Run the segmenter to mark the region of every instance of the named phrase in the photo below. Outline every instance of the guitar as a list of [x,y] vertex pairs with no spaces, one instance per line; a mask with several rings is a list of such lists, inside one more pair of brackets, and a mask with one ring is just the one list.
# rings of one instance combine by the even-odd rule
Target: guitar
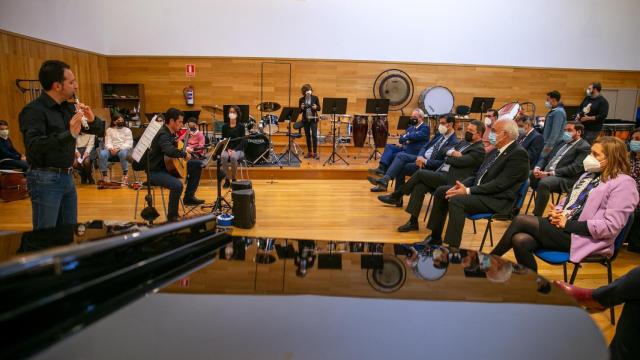
[[[165,166],[169,174],[175,177],[180,178],[186,178],[187,174],[187,163],[186,159],[182,158],[175,158],[164,156],[164,160]],[[178,140],[176,146],[179,150],[183,150],[188,142],[190,135],[188,131],[182,141]]]

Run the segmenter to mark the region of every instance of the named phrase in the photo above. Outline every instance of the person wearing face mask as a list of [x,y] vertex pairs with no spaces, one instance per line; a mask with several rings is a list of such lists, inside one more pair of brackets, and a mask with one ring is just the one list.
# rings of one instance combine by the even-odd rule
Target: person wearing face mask
[[425,243],[438,244],[443,241],[442,235],[445,222],[448,214],[448,224],[444,238],[444,241],[453,247],[460,247],[465,220],[465,214],[487,213],[504,214],[511,214],[519,189],[529,174],[528,153],[515,141],[518,136],[518,127],[514,120],[502,119],[493,123],[491,141],[495,149],[488,153],[478,170],[471,176],[462,181],[456,181],[454,186],[444,185],[436,188],[433,194],[433,206],[426,227],[431,230],[431,235],[424,240]]
[[601,83],[596,81],[588,85],[586,92],[586,96],[581,103],[579,107],[579,111],[576,117],[576,121],[582,122],[585,127],[585,133],[584,138],[591,144],[598,136],[602,128],[605,119],[607,118],[609,109],[609,103],[601,94],[602,87]]
[[108,175],[108,161],[119,161],[122,169],[122,183],[125,187],[128,182],[128,164],[127,157],[133,147],[133,139],[131,130],[125,126],[124,116],[116,112],[112,117],[112,126],[107,129],[104,140],[104,148],[99,151],[99,157],[98,161],[103,181],[111,181],[111,179],[107,179]]
[[9,136],[9,128],[8,123],[4,120],[0,120],[0,169],[16,170],[17,169],[26,172],[29,166],[24,155],[20,154],[15,148]]
[[194,117],[190,117],[187,121],[187,131],[178,138],[178,140],[183,141],[188,135],[188,140],[186,145],[190,147],[194,150],[192,154],[193,156],[192,160],[201,160],[204,158],[205,150],[205,138],[203,133],[199,131],[198,124],[198,120]]
[[[77,193],[72,175],[76,141],[81,131],[98,136],[104,136],[104,122],[95,116],[90,107],[84,104],[74,104],[68,101],[78,90],[76,79],[68,64],[57,60],[47,60],[42,64],[38,75],[43,91],[39,97],[25,106],[19,115],[20,129],[23,135],[27,161],[31,167],[27,173],[27,183],[32,205],[32,221],[34,230],[77,223]],[[86,127],[82,124],[86,117]]]
[[563,136],[563,143],[558,145],[547,155],[542,155],[534,168],[530,177],[530,186],[536,192],[535,205],[533,212],[534,216],[542,216],[552,192],[559,193],[567,193],[571,188],[580,175],[584,172],[583,163],[584,158],[590,153],[591,149],[590,145],[581,137],[585,128],[578,122],[571,122],[566,124]]
[[518,125],[519,138],[515,141],[528,151],[530,166],[532,170],[539,159],[544,143],[542,135],[535,130],[533,124],[533,120],[528,115],[520,115],[516,121]]
[[[633,132],[629,144],[631,168],[631,175],[636,182],[636,187],[639,193],[640,191],[640,128],[636,128]],[[628,244],[627,250],[640,253],[640,203],[635,212],[634,222],[627,238]]]
[[307,154],[305,154],[305,158],[312,158],[319,159],[317,152],[317,140],[318,113],[321,109],[318,96],[313,95],[313,90],[310,84],[304,84],[301,89],[302,96],[299,100],[299,106],[302,111],[302,119],[304,127],[307,147]]
[[424,123],[424,112],[418,108],[413,111],[411,116],[410,125],[407,129],[405,134],[399,137],[400,146],[393,144],[387,144],[381,157],[378,167],[373,169],[369,169],[369,172],[373,174],[383,176],[397,154],[403,151],[413,155],[417,155],[419,151],[429,140],[430,130],[428,125]]
[[234,139],[229,142],[226,149],[221,155],[221,160],[222,170],[225,176],[224,188],[230,188],[230,181],[236,181],[238,163],[244,159],[244,140],[239,138],[246,136],[246,131],[244,125],[237,120],[241,118],[241,109],[237,106],[234,105],[229,108],[228,118],[229,116],[229,122],[224,124],[222,128],[222,139]]
[[537,272],[537,264],[533,252],[540,248],[570,253],[570,262],[579,263],[587,256],[594,255],[609,257],[613,255],[615,238],[627,223],[639,201],[639,197],[634,179],[629,175],[630,165],[625,142],[614,137],[601,137],[591,146],[591,153],[583,161],[586,173],[581,176],[570,191],[567,197],[549,211],[548,217],[540,217],[532,215],[518,215],[512,222],[491,254],[501,256],[513,248],[517,262]]
[[492,125],[497,121],[498,115],[498,111],[494,109],[488,109],[483,120],[485,125],[486,130],[483,137],[483,143],[486,153],[490,152],[494,149],[493,145],[489,141],[489,136],[491,132]]
[[475,173],[483,162],[485,157],[485,153],[482,139],[485,128],[484,123],[474,119],[467,125],[465,133],[465,139],[446,152],[446,157],[443,164],[435,170],[418,170],[401,189],[389,195],[382,195],[377,198],[384,203],[397,206],[402,206],[402,195],[410,195],[409,202],[405,211],[411,215],[408,222],[396,229],[400,232],[415,231],[419,230],[418,219],[426,193],[433,193],[438,187],[448,185],[449,187],[454,185],[456,181],[463,180]]
[[561,95],[558,91],[554,90],[546,94],[547,96],[545,103],[545,107],[550,110],[546,115],[542,134],[544,142],[544,145],[541,156],[546,156],[552,151],[555,146],[562,143],[563,130],[567,121],[566,114],[564,107],[560,106]]
[[380,179],[372,176],[368,177],[368,181],[375,186],[370,190],[373,192],[383,192],[387,190],[387,185],[390,180],[395,178],[395,189],[397,192],[405,182],[404,180],[405,176],[410,176],[419,169],[429,169],[434,170],[443,164],[447,149],[459,143],[454,131],[455,119],[454,114],[446,114],[439,117],[438,133],[433,139],[422,147],[416,156],[405,152],[398,153],[385,173]]

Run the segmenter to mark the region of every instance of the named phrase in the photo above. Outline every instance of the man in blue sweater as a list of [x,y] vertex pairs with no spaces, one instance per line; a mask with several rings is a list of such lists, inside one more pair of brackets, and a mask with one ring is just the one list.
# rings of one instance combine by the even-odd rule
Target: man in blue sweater
[[564,107],[560,105],[561,94],[558,91],[554,90],[546,94],[547,98],[544,106],[551,110],[547,113],[544,124],[543,133],[544,146],[541,155],[545,156],[549,154],[556,145],[562,143],[564,130],[567,120],[566,113]]
[[25,155],[21,154],[15,149],[9,136],[9,128],[8,123],[4,120],[0,120],[0,169],[20,170],[26,172],[29,166],[26,160]]

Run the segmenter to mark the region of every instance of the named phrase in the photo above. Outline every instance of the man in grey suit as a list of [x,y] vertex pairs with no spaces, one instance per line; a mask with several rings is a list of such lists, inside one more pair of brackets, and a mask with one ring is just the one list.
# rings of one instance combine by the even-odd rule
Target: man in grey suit
[[545,156],[544,153],[534,168],[530,177],[530,187],[536,191],[535,207],[533,213],[536,216],[542,216],[549,200],[551,192],[562,193],[566,193],[571,190],[575,182],[584,171],[583,162],[584,158],[590,153],[591,148],[588,142],[582,138],[584,131],[584,126],[579,122],[568,122],[565,127],[563,137],[563,143],[556,145],[549,155]]
[[409,203],[406,210],[411,216],[407,223],[399,227],[397,231],[404,232],[419,230],[418,219],[426,193],[433,193],[438,186],[447,185],[453,186],[456,180],[463,180],[476,172],[484,160],[485,152],[482,140],[485,129],[484,124],[480,121],[475,120],[470,122],[465,131],[465,140],[448,150],[443,164],[436,170],[418,170],[401,189],[389,195],[382,195],[377,198],[384,203],[398,206],[402,206],[402,195],[410,195]]

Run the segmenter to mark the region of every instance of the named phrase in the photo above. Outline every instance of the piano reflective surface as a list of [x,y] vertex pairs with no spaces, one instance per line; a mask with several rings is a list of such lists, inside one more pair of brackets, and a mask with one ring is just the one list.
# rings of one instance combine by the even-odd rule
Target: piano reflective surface
[[208,215],[179,222],[152,226],[96,221],[57,230],[0,235],[0,329],[0,358],[31,356],[46,359],[182,358],[299,359],[334,358],[340,359],[409,357],[414,358],[556,358],[607,359],[605,340],[587,313],[543,278],[509,261],[474,251],[435,246],[286,239],[237,237],[216,232],[213,216]]

